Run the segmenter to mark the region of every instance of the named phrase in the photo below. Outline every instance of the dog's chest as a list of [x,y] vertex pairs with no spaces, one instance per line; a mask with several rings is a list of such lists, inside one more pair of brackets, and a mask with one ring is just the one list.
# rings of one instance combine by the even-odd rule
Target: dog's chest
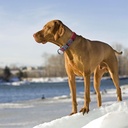
[[78,59],[74,60],[70,60],[70,64],[69,62],[70,66],[70,67],[76,75],[81,76],[82,76],[83,72],[83,65],[80,60],[76,60]]

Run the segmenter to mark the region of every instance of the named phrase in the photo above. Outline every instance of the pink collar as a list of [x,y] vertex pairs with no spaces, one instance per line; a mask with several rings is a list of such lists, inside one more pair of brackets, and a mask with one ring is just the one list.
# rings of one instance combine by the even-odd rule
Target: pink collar
[[58,54],[63,54],[65,50],[66,52],[66,48],[67,50],[71,44],[72,44],[76,37],[76,33],[74,31],[71,37],[67,42],[67,43],[57,50]]

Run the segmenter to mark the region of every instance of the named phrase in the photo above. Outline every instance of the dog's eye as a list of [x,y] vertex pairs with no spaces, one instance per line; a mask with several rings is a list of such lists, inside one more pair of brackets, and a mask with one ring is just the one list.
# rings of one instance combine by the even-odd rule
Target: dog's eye
[[48,27],[48,30],[52,29],[50,28],[52,27]]

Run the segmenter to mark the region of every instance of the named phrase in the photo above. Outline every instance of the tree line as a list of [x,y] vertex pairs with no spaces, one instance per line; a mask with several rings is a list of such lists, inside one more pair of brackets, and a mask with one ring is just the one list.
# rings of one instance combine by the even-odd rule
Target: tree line
[[57,55],[59,54],[55,55],[44,54],[43,57],[44,58],[45,56],[44,65],[44,69],[43,67],[44,73],[43,75],[46,77],[58,77],[58,76],[62,77],[66,76],[65,66],[64,62],[64,58],[63,55]]

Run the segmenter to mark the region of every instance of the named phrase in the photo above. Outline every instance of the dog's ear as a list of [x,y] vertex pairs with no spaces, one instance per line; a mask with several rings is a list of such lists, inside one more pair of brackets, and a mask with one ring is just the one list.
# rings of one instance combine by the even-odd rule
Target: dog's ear
[[55,21],[54,26],[54,37],[55,41],[61,37],[64,33],[64,27],[61,21]]

